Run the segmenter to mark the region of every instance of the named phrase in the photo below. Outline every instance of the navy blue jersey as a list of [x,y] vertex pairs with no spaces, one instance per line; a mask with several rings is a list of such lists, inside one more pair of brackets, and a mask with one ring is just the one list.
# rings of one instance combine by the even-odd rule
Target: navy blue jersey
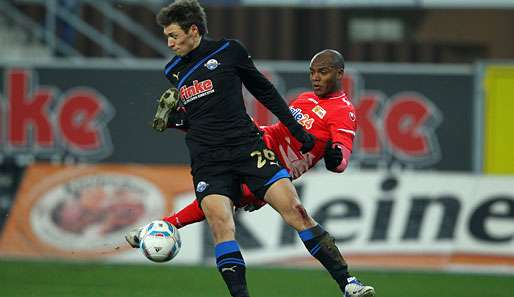
[[[176,56],[167,64],[164,71],[167,78],[180,92],[181,105],[185,108],[185,114],[189,127],[186,137],[186,141],[192,160],[201,155],[210,155],[214,152],[230,152],[237,147],[255,144],[260,140],[259,132],[246,112],[242,92],[242,84],[287,126],[297,124],[289,111],[286,103],[271,83],[257,70],[246,49],[238,41],[224,39],[216,41],[203,37],[199,46],[187,55],[182,57]],[[221,161],[228,161],[236,156],[230,153],[226,154],[216,154]]]

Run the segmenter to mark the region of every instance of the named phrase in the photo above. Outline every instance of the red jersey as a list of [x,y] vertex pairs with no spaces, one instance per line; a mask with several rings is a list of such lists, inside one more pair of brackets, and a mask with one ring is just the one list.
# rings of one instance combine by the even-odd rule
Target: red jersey
[[317,139],[314,148],[309,152],[305,154],[300,153],[301,143],[294,138],[286,127],[280,122],[270,126],[264,126],[260,128],[265,132],[263,137],[264,141],[278,156],[283,165],[287,168],[294,180],[314,166],[324,156],[324,152],[327,141],[331,140],[335,143],[339,143],[351,151],[357,127],[355,112],[354,108],[344,92],[337,93],[325,98],[321,98],[315,95],[314,92],[306,92],[299,95],[297,99],[290,103],[289,108],[294,118],[310,133]]
[[[331,140],[342,145],[351,151],[357,127],[354,107],[343,91],[325,98],[320,98],[312,92],[301,93],[289,106],[291,112],[297,121],[316,138],[316,143],[313,149],[305,155],[300,152],[301,144],[292,136],[287,128],[281,122],[270,126],[262,126],[261,130],[265,132],[263,138],[268,147],[274,151],[293,179],[297,178],[317,163],[324,155],[326,143]],[[163,219],[180,228],[189,224],[203,220],[205,217],[196,199],[191,204],[174,215]],[[246,185],[242,183],[242,199],[237,207],[254,206],[256,210],[266,204],[263,200],[256,198]]]

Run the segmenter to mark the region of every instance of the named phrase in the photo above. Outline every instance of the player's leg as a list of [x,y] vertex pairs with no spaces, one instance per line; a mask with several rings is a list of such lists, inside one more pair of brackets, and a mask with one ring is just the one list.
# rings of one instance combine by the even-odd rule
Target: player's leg
[[212,234],[213,238],[215,244],[226,241],[235,240],[235,224],[233,218],[233,205],[231,200],[227,196],[216,194],[211,194],[203,198],[201,202],[201,206],[206,218]]
[[350,276],[347,264],[336,245],[333,237],[312,219],[299,200],[295,189],[289,179],[282,178],[271,185],[265,194],[264,200],[276,210],[291,227],[298,231],[299,236],[310,254],[318,260],[327,270],[338,284],[345,297],[370,297],[374,296],[374,289],[369,286],[365,286],[358,282],[355,278]]
[[[255,195],[271,205],[283,218],[292,227],[299,232],[299,235],[308,250],[329,272],[340,287],[343,294],[346,294],[345,287],[352,279],[349,274],[347,265],[337,247],[333,238],[319,225],[311,218],[299,200],[296,190],[289,179],[289,175],[286,169],[277,164],[277,158],[273,152],[263,145],[261,145],[251,152],[252,159],[247,164],[241,164],[238,168],[244,175],[246,183]],[[369,287],[355,295],[348,295],[351,297],[369,297],[374,296],[373,288]]]
[[285,222],[298,231],[301,231],[316,226],[316,222],[309,216],[299,200],[295,189],[290,180],[286,178],[282,178],[273,183],[267,190],[264,196],[264,200],[274,208],[281,215]]
[[162,219],[172,224],[179,229],[188,225],[205,220],[205,216],[196,199],[189,204],[171,216],[165,217]]
[[238,297],[245,297],[249,296],[245,276],[246,270],[246,266],[238,244],[235,238],[235,225],[233,217],[233,202],[227,197],[222,195],[215,194],[206,196],[202,199],[201,204],[203,210],[211,231],[215,245],[215,251],[217,267],[223,278],[230,292],[231,296]]
[[252,153],[254,161],[240,167],[247,175],[244,179],[254,194],[269,204],[281,215],[285,222],[298,231],[305,245],[311,254],[319,260],[341,287],[343,291],[349,276],[347,266],[330,236],[308,214],[299,199],[296,191],[290,180],[286,169],[276,165],[271,162],[276,160],[274,153],[265,147],[261,147]]
[[[176,213],[171,216],[165,217],[161,219],[166,221],[179,229],[190,224],[204,220],[205,216],[199,205],[196,199],[194,201]],[[140,244],[140,240],[139,236],[142,227],[138,227],[131,230],[124,236],[129,245],[134,248],[138,248]]]
[[233,214],[233,208],[234,204],[231,199],[239,199],[241,192],[239,177],[231,172],[231,165],[227,166],[223,165],[216,165],[214,166],[203,166],[194,173],[195,194],[204,213],[212,234],[215,246],[215,252],[217,268],[226,284],[231,296],[236,297],[249,297],[246,281],[246,266],[238,244],[235,238],[235,226]]

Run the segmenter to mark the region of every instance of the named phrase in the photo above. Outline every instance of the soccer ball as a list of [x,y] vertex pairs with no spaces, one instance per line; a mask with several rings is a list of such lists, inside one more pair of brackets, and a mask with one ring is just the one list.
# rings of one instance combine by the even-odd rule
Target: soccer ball
[[142,228],[139,235],[140,241],[140,247],[145,257],[154,262],[166,262],[171,260],[179,253],[181,246],[181,239],[177,228],[168,222],[160,220],[155,220]]

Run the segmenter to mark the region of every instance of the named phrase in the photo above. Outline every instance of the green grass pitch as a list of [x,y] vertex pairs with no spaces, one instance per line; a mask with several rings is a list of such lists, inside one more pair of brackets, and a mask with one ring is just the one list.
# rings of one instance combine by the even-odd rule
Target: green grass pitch
[[[0,260],[0,296],[19,297],[208,297],[229,296],[224,284],[214,267],[201,267],[175,266],[171,263],[166,264],[132,265],[79,264],[52,262],[33,262]],[[514,276],[510,275],[501,276],[495,275],[375,271],[356,271],[355,275],[365,282],[375,286],[378,297],[514,297]],[[274,297],[330,297],[341,296],[335,284],[325,271],[314,269],[290,269],[253,267],[246,269],[251,296]]]

